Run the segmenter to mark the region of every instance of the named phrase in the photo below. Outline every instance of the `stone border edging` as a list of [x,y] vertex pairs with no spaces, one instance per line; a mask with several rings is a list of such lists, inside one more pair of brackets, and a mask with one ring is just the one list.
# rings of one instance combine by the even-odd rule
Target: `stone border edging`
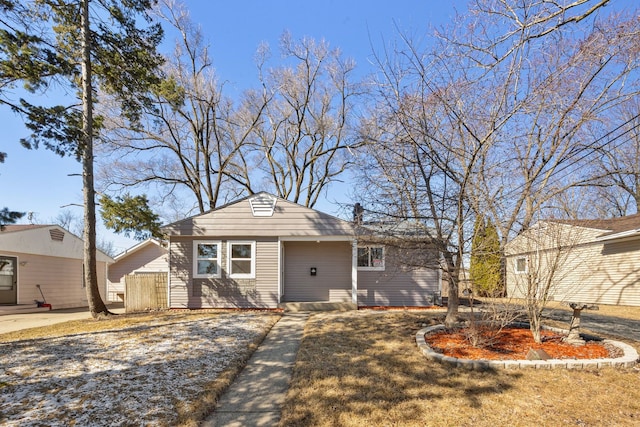
[[[422,329],[416,333],[416,343],[419,348],[428,359],[452,366],[465,368],[471,370],[514,369],[528,368],[543,369],[577,369],[610,367],[630,367],[634,366],[639,357],[636,349],[625,343],[608,339],[602,340],[602,344],[609,344],[618,347],[623,351],[624,355],[617,358],[587,359],[561,359],[539,360],[490,360],[482,359],[478,360],[466,359],[460,359],[448,356],[436,352],[426,343],[425,334],[445,329],[445,325],[436,325]],[[559,333],[566,333],[567,331],[559,328],[545,327],[544,329]],[[524,324],[515,324],[520,327]]]

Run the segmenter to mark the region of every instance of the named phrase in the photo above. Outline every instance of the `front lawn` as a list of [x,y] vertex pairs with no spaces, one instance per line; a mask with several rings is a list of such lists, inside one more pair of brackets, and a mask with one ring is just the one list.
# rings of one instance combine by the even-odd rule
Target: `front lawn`
[[[396,426],[562,426],[566,425],[595,426],[605,425],[634,426],[640,424],[640,369],[564,370],[531,370],[476,372],[453,368],[426,359],[416,347],[414,335],[425,324],[436,324],[442,315],[424,312],[382,312],[361,311],[346,313],[318,313],[308,320],[280,426],[361,426],[365,425]],[[638,348],[638,343],[628,342]]]

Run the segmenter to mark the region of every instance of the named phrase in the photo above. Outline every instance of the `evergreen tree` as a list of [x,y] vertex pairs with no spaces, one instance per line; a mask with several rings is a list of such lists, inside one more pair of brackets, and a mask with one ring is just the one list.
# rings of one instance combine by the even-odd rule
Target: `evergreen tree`
[[490,219],[486,219],[482,216],[478,216],[475,223],[472,244],[470,264],[470,277],[476,292],[484,296],[496,296],[500,294],[502,290],[501,259],[500,241],[496,227]]
[[135,240],[143,240],[150,237],[161,238],[163,237],[160,227],[159,216],[152,211],[149,206],[147,197],[143,195],[136,196],[126,195],[113,199],[107,196],[100,197],[101,213],[102,217],[107,228],[111,229],[117,233],[124,233],[128,238],[132,233]]
[[[130,0],[123,2],[116,0],[34,0],[28,1],[2,0],[0,4],[0,102],[11,106],[14,111],[22,115],[31,135],[20,142],[27,148],[36,148],[41,144],[60,155],[70,154],[82,161],[84,205],[84,270],[90,311],[93,317],[110,314],[99,294],[97,279],[95,194],[93,168],[93,143],[99,133],[101,118],[93,116],[95,97],[98,89],[115,96],[120,103],[120,114],[135,123],[139,118],[140,106],[149,102],[145,95],[150,87],[159,81],[155,72],[162,61],[155,49],[163,37],[160,24],[152,24],[148,12],[152,5],[152,0]],[[65,103],[55,106],[35,104],[24,98],[14,101],[4,95],[8,89],[16,88],[20,83],[26,94],[40,95],[50,89],[60,87],[75,95]],[[146,28],[137,28],[142,19],[150,25]],[[47,97],[37,96],[39,104]]]
[[[3,229],[4,225],[13,223],[23,216],[25,214],[23,213],[9,210],[7,207],[0,209],[0,231]],[[0,163],[3,163],[6,157],[6,153],[0,152]]]

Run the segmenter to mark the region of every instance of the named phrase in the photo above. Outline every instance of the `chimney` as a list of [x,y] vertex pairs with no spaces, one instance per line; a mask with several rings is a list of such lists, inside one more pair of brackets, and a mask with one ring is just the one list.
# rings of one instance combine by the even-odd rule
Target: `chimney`
[[355,203],[353,210],[353,220],[356,225],[360,225],[362,224],[364,209],[360,203]]

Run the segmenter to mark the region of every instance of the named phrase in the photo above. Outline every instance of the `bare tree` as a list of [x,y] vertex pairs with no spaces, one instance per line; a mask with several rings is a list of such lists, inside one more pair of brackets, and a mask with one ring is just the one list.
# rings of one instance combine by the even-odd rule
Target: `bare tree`
[[312,208],[324,190],[344,172],[353,161],[353,149],[357,148],[357,144],[350,131],[353,102],[358,93],[351,76],[355,68],[355,62],[343,58],[339,50],[331,50],[326,42],[305,38],[300,41],[293,40],[290,34],[285,33],[282,37],[280,46],[285,63],[291,64],[265,69],[270,53],[268,47],[263,45],[259,52],[259,70],[264,92],[272,94],[273,98],[266,107],[260,125],[254,129],[253,135],[264,159],[259,165],[264,175],[264,181],[267,188],[274,188],[279,196]]
[[595,178],[595,193],[592,201],[596,206],[600,206],[607,216],[622,216],[640,212],[640,102],[637,97],[615,108],[614,113],[624,122],[612,140],[598,147],[596,164],[594,173],[601,178]]
[[542,314],[549,301],[561,299],[567,294],[571,294],[576,289],[571,289],[566,279],[581,261],[574,249],[581,243],[585,243],[585,236],[581,232],[581,228],[565,224],[559,221],[543,221],[537,223],[508,244],[506,250],[508,261],[507,280],[510,294],[517,298],[523,298],[532,334],[536,343],[541,343]]
[[[512,38],[511,56],[493,64],[488,71],[482,71],[481,81],[489,79],[506,83],[495,92],[508,101],[495,102],[490,93],[483,91],[476,92],[485,100],[487,110],[505,109],[506,125],[496,131],[496,137],[491,149],[482,154],[481,167],[474,181],[473,202],[478,212],[489,212],[499,227],[503,245],[515,232],[528,228],[540,210],[553,204],[566,193],[579,186],[594,185],[593,167],[586,167],[598,157],[597,147],[607,147],[600,137],[621,122],[614,112],[617,105],[637,95],[638,88],[627,83],[638,71],[637,38],[639,26],[635,18],[627,16],[612,16],[593,21],[587,26],[562,26],[540,38],[523,31],[521,39]],[[501,38],[487,32],[481,31],[453,41],[460,49],[457,53],[473,59],[483,58],[482,63],[489,64],[493,55],[487,46],[495,46]],[[539,2],[522,2],[522,9],[507,21],[511,27],[526,24],[514,16],[525,16],[535,25],[537,15],[525,15],[528,6],[539,7]],[[498,1],[506,17],[515,10]],[[607,123],[597,135],[592,134],[595,124]],[[485,19],[495,17],[498,9],[486,14]]]
[[468,251],[467,238],[474,214],[489,216],[498,227],[503,245],[516,232],[531,225],[536,214],[561,194],[593,178],[569,173],[588,160],[582,154],[595,152],[584,139],[590,124],[610,119],[610,111],[617,104],[635,95],[637,88],[628,88],[626,82],[636,71],[637,19],[616,16],[601,20],[593,13],[607,2],[547,2],[534,0],[518,3],[480,0],[473,3],[471,13],[459,18],[462,24],[451,30],[437,33],[437,40],[425,48],[409,36],[393,52],[378,56],[379,73],[375,86],[378,90],[367,121],[363,121],[363,139],[372,143],[368,156],[376,161],[363,167],[368,186],[386,182],[391,185],[373,196],[381,203],[391,204],[399,213],[428,221],[443,252],[445,274],[453,275],[448,321],[456,311],[457,287],[455,283],[462,258]]
[[223,95],[223,84],[218,83],[211,58],[200,28],[192,23],[183,5],[167,0],[157,14],[179,34],[172,57],[168,58],[164,68],[165,80],[153,90],[154,104],[143,111],[144,122],[142,127],[130,127],[118,119],[118,114],[105,114],[110,132],[108,143],[103,146],[106,158],[102,165],[100,179],[103,187],[119,190],[129,187],[157,186],[165,199],[182,198],[183,216],[190,208],[184,206],[185,190],[188,200],[194,200],[196,210],[202,213],[241,193],[253,191],[246,159],[246,144],[249,134],[260,118],[268,99],[253,93],[248,94],[242,107],[237,109],[231,100]]
[[[77,236],[82,236],[84,227],[83,218],[79,215],[75,213],[70,209],[63,209],[53,218],[46,223],[56,224],[69,231]],[[105,239],[104,236],[97,235],[96,246],[97,249],[110,256],[116,255],[113,241]]]
[[380,213],[382,221],[411,221],[422,225],[424,237],[435,247],[441,258],[441,267],[449,284],[447,317],[445,322],[450,325],[457,321],[458,303],[458,285],[465,247],[467,243],[466,224],[472,216],[466,193],[477,152],[484,146],[481,141],[462,135],[450,127],[447,104],[442,102],[443,93],[433,96],[426,89],[431,82],[419,69],[417,74],[409,74],[411,81],[419,87],[406,91],[399,89],[411,87],[405,84],[405,75],[394,74],[393,70],[386,69],[387,80],[379,86],[386,89],[379,94],[380,101],[367,120],[362,123],[362,138],[368,142],[359,172],[362,186],[367,188],[367,192],[359,192],[366,202]]

